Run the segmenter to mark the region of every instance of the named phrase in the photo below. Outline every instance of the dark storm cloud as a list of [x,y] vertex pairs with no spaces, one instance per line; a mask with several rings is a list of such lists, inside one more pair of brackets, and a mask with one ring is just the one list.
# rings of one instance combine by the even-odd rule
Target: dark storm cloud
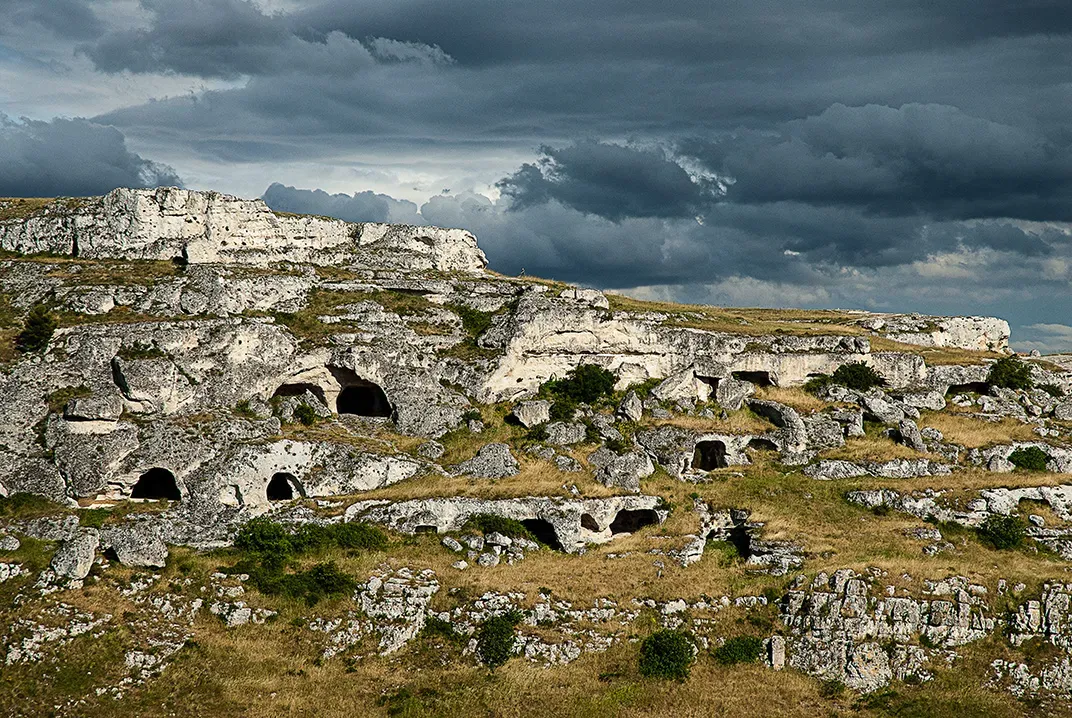
[[171,168],[145,159],[129,150],[121,131],[82,119],[57,119],[50,122],[24,120],[16,123],[0,113],[0,196],[36,197],[101,195],[117,187],[147,187],[163,185],[181,186],[181,181]]
[[497,183],[503,192],[512,198],[516,207],[522,208],[553,200],[569,207],[615,220],[631,217],[694,217],[703,205],[716,194],[718,187],[713,184],[695,180],[678,164],[672,161],[660,149],[639,149],[591,141],[557,149],[545,146],[540,149],[541,157],[536,164],[524,164],[517,172]]
[[874,212],[905,215],[921,213],[951,218],[996,217],[1065,221],[1072,218],[1072,153],[1067,145],[1059,145],[1036,131],[973,117],[951,106],[910,104],[897,108],[875,105],[852,107],[836,104],[817,116],[786,123],[777,133],[740,132],[713,142],[701,140],[683,142],[679,149],[702,160],[711,170],[734,179],[726,195],[729,201],[748,204],[783,201],[862,206]]
[[16,29],[23,32],[36,25],[61,38],[80,40],[85,40],[97,37],[103,32],[103,24],[94,11],[92,4],[81,0],[0,0],[0,16],[9,32]]
[[353,194],[329,194],[321,190],[303,190],[273,182],[264,193],[263,198],[268,206],[278,211],[328,216],[352,222],[377,222],[418,223],[417,207],[414,203],[367,191]]

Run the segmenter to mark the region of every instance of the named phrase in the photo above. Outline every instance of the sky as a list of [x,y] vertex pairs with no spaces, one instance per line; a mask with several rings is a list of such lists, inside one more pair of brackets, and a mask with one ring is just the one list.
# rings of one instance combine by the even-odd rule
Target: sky
[[1010,321],[1017,350],[1072,351],[1072,12],[1066,0],[597,0],[576,3],[542,0],[0,0],[0,196],[99,195],[117,186],[173,185],[261,197],[274,209],[330,215],[353,221],[388,221],[471,229],[497,271],[547,277],[654,299],[746,306],[829,308],[1000,316]]

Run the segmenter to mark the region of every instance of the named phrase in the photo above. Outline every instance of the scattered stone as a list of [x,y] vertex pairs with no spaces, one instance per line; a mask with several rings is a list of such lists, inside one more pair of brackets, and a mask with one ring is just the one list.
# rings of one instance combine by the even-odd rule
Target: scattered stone
[[445,447],[439,442],[433,440],[421,444],[417,449],[417,453],[423,457],[432,460],[437,460],[443,456],[445,452]]
[[551,402],[544,400],[536,400],[522,402],[515,406],[511,415],[518,423],[527,428],[531,428],[541,424],[547,423],[550,419],[550,412]]
[[74,580],[82,580],[88,575],[93,565],[100,539],[99,531],[91,528],[81,528],[74,537],[63,542],[53,556],[50,566],[58,577]]
[[503,478],[516,475],[520,469],[518,462],[513,456],[508,445],[499,443],[486,444],[479,450],[475,457],[456,466],[458,472],[480,478]]

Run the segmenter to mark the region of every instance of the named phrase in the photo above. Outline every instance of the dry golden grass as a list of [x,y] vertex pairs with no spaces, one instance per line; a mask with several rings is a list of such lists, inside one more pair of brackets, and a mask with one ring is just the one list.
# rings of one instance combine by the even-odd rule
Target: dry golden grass
[[822,458],[852,461],[886,461],[896,459],[938,458],[924,452],[920,452],[876,434],[870,434],[863,437],[851,437],[846,440],[844,446],[822,452]]
[[763,433],[773,430],[773,426],[770,422],[747,409],[743,409],[738,411],[728,412],[728,418],[724,420],[717,418],[707,418],[696,416],[675,414],[668,418],[662,419],[644,419],[644,425],[651,426],[660,426],[667,425],[700,432],[739,435]]
[[995,422],[944,412],[925,412],[921,417],[920,426],[934,428],[942,432],[945,440],[970,448],[977,448],[1000,444],[1006,444],[1016,441],[1034,441],[1040,438],[1033,432],[1033,425],[1023,423],[1011,418],[1004,418]]
[[54,198],[0,198],[0,221],[25,219],[37,213],[46,206],[54,201]]
[[787,405],[803,413],[812,413],[820,411],[833,405],[822,400],[800,387],[770,387],[757,387],[756,398],[774,401]]
[[1006,355],[995,352],[961,349],[953,347],[923,347],[896,341],[880,336],[873,336],[869,338],[872,352],[903,352],[916,354],[923,357],[928,365],[976,365],[1000,358]]

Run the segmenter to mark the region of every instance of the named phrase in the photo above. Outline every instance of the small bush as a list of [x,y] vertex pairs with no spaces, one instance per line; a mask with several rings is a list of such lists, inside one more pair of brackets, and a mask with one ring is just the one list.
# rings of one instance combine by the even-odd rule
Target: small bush
[[139,342],[135,342],[131,345],[124,345],[118,350],[117,354],[121,359],[128,360],[150,359],[157,358],[164,358],[168,356],[165,352],[160,349],[153,344],[146,344]]
[[24,353],[42,350],[46,348],[57,326],[56,321],[43,305],[35,305],[28,314],[21,332],[16,337],[16,347],[19,351]]
[[481,413],[478,409],[470,409],[463,413],[461,418],[465,421],[481,421],[483,418]]
[[1018,547],[1022,544],[1026,534],[1026,523],[1017,516],[1002,516],[991,514],[978,530],[981,539],[997,549],[1010,549]]
[[1063,390],[1057,385],[1051,383],[1039,384],[1038,388],[1055,398],[1063,398],[1065,394]]
[[694,645],[686,633],[676,630],[665,629],[657,631],[644,639],[641,645],[639,661],[639,672],[646,677],[682,680],[688,678],[695,655]]
[[885,384],[885,380],[870,366],[862,362],[852,362],[839,366],[829,379],[836,384],[859,391],[866,391]]
[[575,403],[585,403],[592,404],[604,397],[611,395],[617,378],[612,372],[592,364],[586,364],[577,367],[570,371],[564,379],[553,379],[546,382],[540,388],[540,395],[571,400]]
[[818,374],[807,380],[803,386],[804,390],[810,393],[817,395],[821,393],[826,388],[834,383],[832,377],[826,374]]
[[1015,356],[998,359],[990,368],[987,378],[987,384],[993,387],[998,387],[1016,390],[1028,390],[1032,388],[1031,367]]
[[462,527],[462,531],[469,531],[487,534],[497,532],[510,537],[521,538],[535,540],[534,536],[520,521],[493,514],[474,514],[468,518]]
[[1018,468],[1026,470],[1037,471],[1046,471],[1046,465],[1050,458],[1044,451],[1037,447],[1032,446],[1025,448],[1017,449],[1010,454],[1008,458],[1011,463]]
[[331,531],[336,545],[341,548],[352,549],[359,549],[369,551],[381,551],[386,549],[388,544],[388,537],[380,528],[364,523],[342,523],[331,525]]
[[302,424],[306,426],[311,426],[316,423],[318,417],[311,407],[304,403],[301,403],[296,406],[293,411],[293,416]]
[[456,631],[450,622],[439,618],[436,616],[429,616],[426,621],[421,631],[421,636],[429,636],[442,638],[453,644],[462,644],[466,643],[466,636]]
[[473,309],[463,305],[452,305],[451,309],[458,315],[462,322],[464,330],[474,339],[478,338],[482,334],[491,326],[494,314]]
[[739,636],[730,639],[713,651],[714,659],[724,665],[757,662],[763,654],[763,640],[753,636]]
[[265,517],[258,517],[247,522],[237,533],[234,542],[235,547],[251,555],[253,560],[271,568],[280,569],[295,552],[295,547],[290,534],[285,527]]
[[526,433],[526,439],[533,442],[543,442],[547,441],[549,435],[547,429],[546,424],[539,424],[529,429]]
[[549,415],[551,421],[571,421],[577,409],[577,403],[570,399],[558,399],[550,406]]
[[522,618],[516,611],[486,619],[477,632],[477,643],[476,652],[479,659],[482,663],[492,670],[505,664],[512,655],[516,639],[516,627]]
[[633,448],[631,443],[625,439],[611,438],[604,441],[604,446],[615,453],[622,454],[628,452]]

